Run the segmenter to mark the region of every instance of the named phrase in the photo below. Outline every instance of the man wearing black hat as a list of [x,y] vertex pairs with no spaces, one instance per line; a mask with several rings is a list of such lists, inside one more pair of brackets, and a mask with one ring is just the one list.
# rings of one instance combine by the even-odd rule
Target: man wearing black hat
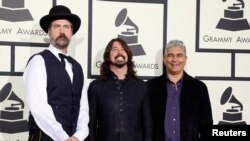
[[40,23],[41,28],[47,33],[50,38],[50,44],[48,48],[41,52],[32,56],[29,61],[26,67],[23,75],[24,79],[27,102],[30,109],[29,122],[29,141],[81,141],[85,139],[88,134],[88,124],[89,120],[88,109],[89,111],[87,96],[85,87],[83,87],[84,83],[84,78],[82,69],[79,63],[74,59],[67,55],[67,50],[71,37],[77,32],[80,27],[81,21],[79,17],[71,12],[67,7],[60,5],[51,8],[49,14],[41,18]]

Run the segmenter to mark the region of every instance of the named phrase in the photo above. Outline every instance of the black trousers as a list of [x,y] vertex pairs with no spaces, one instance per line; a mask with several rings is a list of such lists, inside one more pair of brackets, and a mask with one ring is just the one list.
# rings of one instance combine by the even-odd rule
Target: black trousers
[[38,129],[36,130],[30,130],[29,132],[29,136],[28,141],[53,141],[53,139],[52,139],[42,131]]

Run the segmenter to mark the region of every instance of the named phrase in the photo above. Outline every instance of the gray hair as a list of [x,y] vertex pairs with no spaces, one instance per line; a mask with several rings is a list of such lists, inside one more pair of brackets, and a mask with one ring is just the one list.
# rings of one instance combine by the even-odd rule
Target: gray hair
[[183,41],[179,40],[175,40],[177,39],[169,41],[164,50],[165,52],[164,51],[164,56],[168,55],[167,54],[167,52],[169,48],[178,47],[182,48],[184,52],[185,57],[186,55],[186,48]]

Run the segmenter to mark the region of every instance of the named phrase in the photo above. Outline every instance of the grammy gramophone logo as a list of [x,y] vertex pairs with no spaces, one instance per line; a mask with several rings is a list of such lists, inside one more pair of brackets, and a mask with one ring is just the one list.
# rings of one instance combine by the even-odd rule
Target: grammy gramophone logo
[[242,116],[243,106],[241,102],[237,100],[233,94],[232,93],[232,87],[228,87],[224,92],[221,98],[221,102],[220,100],[221,105],[228,104],[232,103],[233,104],[230,109],[226,109],[225,113],[224,111],[223,114],[223,120],[218,123],[220,125],[228,125],[226,124],[233,125],[246,125],[246,122],[244,121],[242,121]]
[[145,55],[145,52],[141,44],[138,43],[138,37],[139,29],[137,25],[133,22],[132,21],[127,15],[127,9],[125,8],[121,10],[117,16],[115,21],[115,25],[116,27],[123,26],[127,26],[126,31],[120,32],[122,33],[118,35],[118,38],[120,38],[124,40],[128,45],[132,52],[133,56],[138,56]]
[[[250,29],[249,23],[248,22],[246,18],[244,18],[244,14],[245,2],[242,0],[235,0],[235,3],[234,3],[226,9],[224,9],[224,17],[220,19],[216,27],[216,28],[226,30],[233,31],[246,30]],[[228,0],[223,0],[221,1],[225,2]],[[246,8],[249,9],[250,7]]]
[[0,20],[10,21],[13,22],[25,21],[29,21],[33,20],[33,18],[28,9],[24,8],[25,3],[24,0],[2,0],[2,7],[0,7]]
[[[13,133],[24,132],[28,131],[28,127],[27,120],[24,120],[23,117],[24,103],[12,90],[12,85],[11,83],[7,83],[0,91],[0,104],[1,102],[0,113],[0,132],[7,133]],[[8,105],[6,107],[1,105],[6,105]]]

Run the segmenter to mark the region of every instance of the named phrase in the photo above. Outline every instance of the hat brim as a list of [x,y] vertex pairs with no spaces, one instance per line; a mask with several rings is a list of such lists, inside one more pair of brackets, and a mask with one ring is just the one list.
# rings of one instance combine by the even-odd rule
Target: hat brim
[[49,26],[54,20],[65,19],[71,22],[73,26],[73,34],[75,34],[78,30],[79,29],[81,24],[81,20],[77,15],[73,14],[55,14],[53,15],[47,15],[41,18],[40,23],[41,28],[47,33],[48,33],[48,30]]

